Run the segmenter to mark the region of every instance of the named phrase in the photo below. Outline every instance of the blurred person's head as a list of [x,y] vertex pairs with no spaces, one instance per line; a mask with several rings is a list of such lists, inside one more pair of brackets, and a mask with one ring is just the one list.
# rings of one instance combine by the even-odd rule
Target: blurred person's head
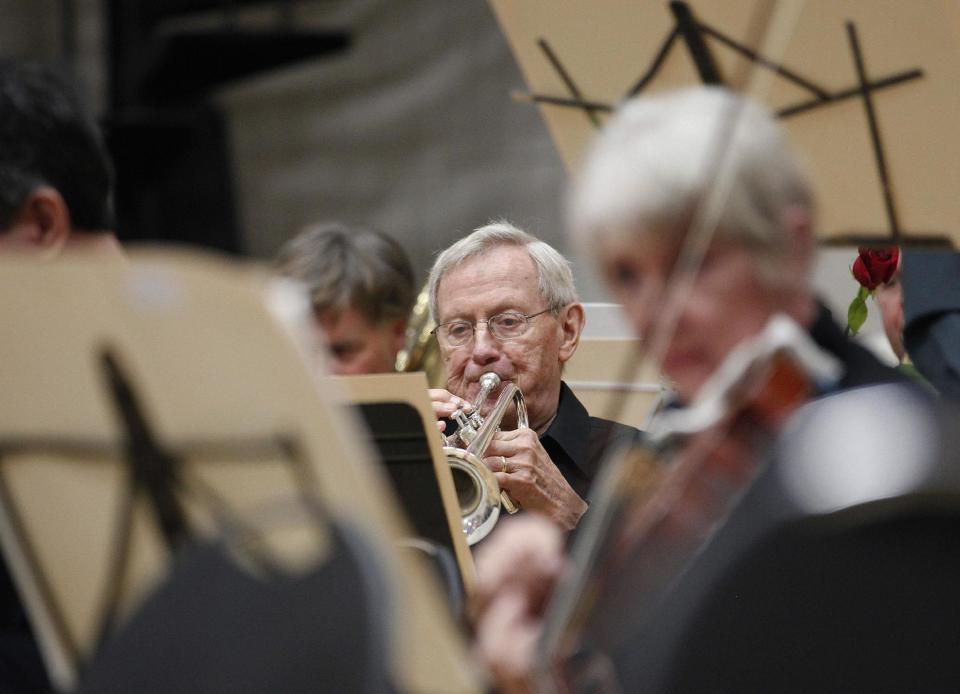
[[[677,320],[661,357],[661,367],[682,398],[690,400],[736,344],[758,333],[774,313],[783,312],[806,326],[815,318],[815,306],[809,286],[814,246],[813,228],[815,208],[810,186],[773,115],[751,100],[718,87],[698,87],[655,96],[637,98],[625,104],[607,124],[592,147],[571,198],[571,231],[582,252],[595,259],[614,297],[622,304],[641,338],[647,338],[665,311]],[[708,192],[719,192],[719,207],[699,268],[682,266],[677,261],[701,214]],[[685,298],[668,297],[666,288],[681,275],[691,284]]]
[[[436,333],[446,373],[447,390],[472,402],[479,391],[478,377],[489,371],[497,372],[503,383],[515,382],[523,393],[531,428],[543,431],[557,411],[563,365],[575,354],[584,322],[583,307],[578,301],[569,262],[551,246],[506,222],[497,222],[478,229],[440,253],[429,275],[430,312],[438,326]],[[490,408],[500,392],[495,390],[485,407]]]
[[397,353],[405,344],[407,322],[415,297],[414,274],[407,255],[396,241],[378,231],[326,222],[306,229],[281,247],[277,260],[281,272],[305,284],[308,289],[320,337],[328,352],[327,366],[335,374],[356,374],[389,372],[394,370]]
[[37,63],[0,60],[0,251],[40,252],[52,256],[64,248],[117,248],[112,232],[112,171],[98,128],[83,106],[72,84],[54,69]]

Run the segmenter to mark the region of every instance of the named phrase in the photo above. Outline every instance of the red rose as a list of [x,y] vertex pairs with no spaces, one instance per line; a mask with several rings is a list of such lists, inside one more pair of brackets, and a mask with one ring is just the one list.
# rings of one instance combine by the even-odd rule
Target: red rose
[[891,281],[897,269],[899,258],[899,248],[894,246],[881,249],[858,248],[859,255],[853,264],[851,270],[854,277],[861,285],[871,292],[881,285]]

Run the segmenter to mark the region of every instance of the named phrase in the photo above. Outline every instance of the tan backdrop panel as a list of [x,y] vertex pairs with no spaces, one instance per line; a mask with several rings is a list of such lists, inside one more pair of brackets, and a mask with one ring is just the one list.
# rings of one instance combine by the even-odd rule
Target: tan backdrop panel
[[[917,67],[925,76],[872,93],[903,230],[910,232],[949,234],[957,244],[960,213],[960,140],[952,132],[960,114],[959,5],[951,0],[908,2],[900,0],[810,0],[796,7],[800,12],[781,60],[787,67],[831,93],[858,86],[857,74],[845,26],[846,19],[855,21],[869,79],[876,80]],[[675,23],[667,1],[601,0],[597,2],[571,2],[490,0],[533,94],[567,97],[571,94],[536,42],[542,38],[547,41],[587,100],[617,104],[647,69]],[[885,233],[889,231],[863,104],[859,99],[848,99],[783,119],[790,137],[806,158],[820,201],[822,237],[854,232]],[[576,171],[595,128],[582,110],[543,104],[540,109],[568,169]],[[692,0],[688,4],[700,21],[744,44],[755,0]],[[660,71],[643,93],[699,83],[685,44],[676,41]],[[763,99],[773,110],[811,99],[812,93],[777,75]],[[713,37],[705,39],[726,79],[735,73],[743,58]],[[796,2],[779,3],[787,19]]]
[[[392,544],[402,523],[388,487],[361,440],[355,422],[326,395],[337,389],[333,381],[312,376],[295,345],[266,311],[264,276],[218,258],[141,251],[127,264],[99,264],[74,258],[43,267],[12,261],[0,261],[0,325],[4,326],[0,364],[0,440],[66,439],[115,448],[85,460],[41,453],[7,456],[3,477],[24,509],[28,535],[39,546],[39,560],[65,613],[66,628],[78,650],[73,654],[54,638],[50,624],[39,623],[45,654],[60,688],[74,682],[76,664],[90,654],[112,540],[117,532],[115,512],[123,471],[116,454],[121,428],[103,382],[97,354],[105,345],[113,349],[128,373],[160,443],[186,452],[189,471],[217,486],[240,512],[254,512],[276,504],[288,504],[297,491],[283,454],[268,447],[240,472],[230,453],[204,452],[197,442],[264,442],[282,433],[298,444],[321,501],[340,518],[364,529],[380,555],[386,575],[394,578],[394,670],[403,689],[431,692],[476,690],[474,675],[467,669],[462,643],[423,568],[395,555]],[[147,521],[145,506],[135,514],[133,569],[126,578],[123,608],[128,611],[165,568],[165,554]],[[8,555],[35,618],[38,595],[15,551]],[[9,553],[9,517],[2,529]],[[323,544],[315,544],[315,559],[322,558]]]
[[567,363],[563,377],[591,415],[608,418],[643,429],[645,424],[659,401],[661,394],[661,385],[656,369],[648,366],[641,366],[633,379],[626,383],[622,382],[624,365],[628,364],[638,345],[637,340],[610,338],[582,339],[573,358]]

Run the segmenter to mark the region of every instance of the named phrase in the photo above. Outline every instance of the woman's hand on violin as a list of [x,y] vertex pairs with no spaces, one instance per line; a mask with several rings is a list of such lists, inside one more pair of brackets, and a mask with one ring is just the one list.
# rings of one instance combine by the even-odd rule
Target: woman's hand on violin
[[485,461],[494,472],[501,489],[505,489],[523,508],[543,514],[568,531],[573,529],[587,508],[587,504],[571,487],[544,449],[535,431],[529,428],[496,432],[484,455]]
[[533,676],[537,658],[536,647],[541,634],[545,607],[564,566],[562,528],[535,513],[505,520],[476,551],[477,581],[470,605],[470,615],[476,627],[475,650],[479,658],[489,669],[497,682],[497,691],[515,694],[535,692]]

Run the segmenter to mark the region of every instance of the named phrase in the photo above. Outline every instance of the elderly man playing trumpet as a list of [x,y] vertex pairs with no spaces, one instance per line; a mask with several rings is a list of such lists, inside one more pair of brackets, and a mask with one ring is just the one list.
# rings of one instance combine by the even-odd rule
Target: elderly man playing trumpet
[[[434,408],[438,417],[449,417],[459,408],[469,407],[478,395],[481,375],[496,372],[502,384],[515,383],[522,391],[529,421],[528,429],[508,430],[516,413],[508,413],[503,431],[497,433],[483,456],[499,483],[524,509],[540,512],[565,530],[572,530],[587,509],[585,496],[606,448],[635,438],[636,429],[591,416],[561,379],[564,364],[575,354],[584,324],[584,310],[577,297],[568,261],[548,244],[507,223],[501,222],[482,227],[438,255],[429,278],[431,311],[437,326],[435,331],[446,373],[447,388],[430,390]],[[500,391],[496,388],[480,407],[482,416],[492,407]]]

